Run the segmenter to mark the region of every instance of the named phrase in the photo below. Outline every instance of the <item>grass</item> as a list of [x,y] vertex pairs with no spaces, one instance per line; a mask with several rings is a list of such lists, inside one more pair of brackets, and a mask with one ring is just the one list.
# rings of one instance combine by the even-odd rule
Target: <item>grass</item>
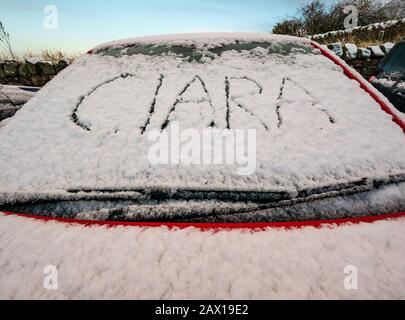
[[[77,58],[82,54],[80,53],[67,53],[59,51],[47,49],[43,49],[40,53],[35,53],[30,50],[29,50],[22,54],[16,56],[16,60],[23,61],[32,58],[36,58],[51,62],[56,62],[62,59],[64,59],[70,62],[74,61]],[[0,52],[0,60],[8,60],[12,57],[9,55],[4,52]]]

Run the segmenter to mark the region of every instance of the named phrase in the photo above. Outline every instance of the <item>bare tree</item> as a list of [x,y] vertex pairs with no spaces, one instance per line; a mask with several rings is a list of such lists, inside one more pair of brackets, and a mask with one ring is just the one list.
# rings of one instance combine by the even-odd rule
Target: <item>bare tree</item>
[[405,18],[405,1],[403,0],[391,0],[391,1],[387,3],[384,7],[384,11],[385,10],[387,15],[393,18],[398,19]]
[[5,28],[2,22],[0,20],[0,43],[2,43],[6,47],[9,52],[11,57],[15,60],[15,56],[12,50],[10,41],[10,37],[8,32],[6,32]]
[[[337,0],[334,4],[327,6],[321,0],[314,0],[305,4],[298,8],[296,16],[292,18],[286,18],[277,24],[273,29],[273,33],[277,33],[293,35],[311,35],[316,34],[343,29],[345,19],[347,15],[344,11],[345,7],[351,5],[357,7],[359,16],[358,19],[361,26],[379,22],[401,18],[405,18],[405,0],[392,0],[388,2],[383,2],[380,0]],[[299,34],[297,32],[299,29]]]
[[273,29],[273,33],[276,34],[284,34],[296,36],[301,37],[304,35],[302,21],[296,18],[291,18],[293,19],[284,20],[276,24]]
[[303,21],[303,26],[305,30],[306,34],[315,34],[327,32],[329,28],[328,24],[329,20],[328,13],[326,6],[322,1],[318,0],[314,0],[307,4],[302,5],[298,10],[298,14],[302,17]]
[[348,6],[353,6],[357,8],[358,14],[358,18],[359,26],[363,26],[379,22],[383,22],[388,20],[395,19],[395,16],[391,14],[388,14],[388,11],[381,1],[377,0],[341,0],[333,4],[328,14],[329,26],[328,24],[329,31],[339,30],[342,29],[347,15],[344,9]]

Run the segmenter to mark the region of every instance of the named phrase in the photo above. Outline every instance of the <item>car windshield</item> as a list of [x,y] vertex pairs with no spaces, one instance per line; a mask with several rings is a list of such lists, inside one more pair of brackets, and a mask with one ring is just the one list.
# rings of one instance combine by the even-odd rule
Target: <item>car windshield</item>
[[137,41],[102,47],[78,59],[45,87],[0,130],[0,210],[82,219],[148,221],[286,221],[341,217],[405,210],[405,144],[404,133],[368,94],[359,88],[358,83],[346,77],[340,68],[314,48],[308,40],[271,36],[235,36],[230,40],[222,35],[214,40],[204,38],[192,43],[181,41],[155,41],[149,44]]
[[240,53],[244,51],[248,51],[260,49],[264,49],[269,54],[277,54],[286,56],[294,52],[311,53],[312,50],[309,46],[295,43],[283,43],[261,42],[244,42],[236,41],[235,43],[222,45],[210,48],[198,48],[194,45],[174,45],[152,44],[138,44],[127,46],[120,46],[103,49],[97,52],[97,54],[101,55],[118,57],[126,55],[130,56],[135,55],[159,56],[164,55],[173,55],[185,58],[190,62],[206,62],[216,58],[217,57],[228,51],[235,51]]
[[405,79],[405,43],[400,43],[400,44],[396,46],[392,53],[382,66],[381,71],[386,74],[399,74],[397,75]]

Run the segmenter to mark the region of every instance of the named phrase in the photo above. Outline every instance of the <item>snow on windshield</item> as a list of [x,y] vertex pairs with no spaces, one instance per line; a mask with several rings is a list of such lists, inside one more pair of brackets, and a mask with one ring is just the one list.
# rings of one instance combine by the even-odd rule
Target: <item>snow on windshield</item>
[[[16,116],[0,129],[0,195],[3,203],[30,194],[63,194],[67,191],[190,190],[217,190],[253,192],[285,192],[291,197],[297,196],[304,190],[362,181],[367,178],[388,181],[405,173],[405,141],[403,132],[366,92],[361,90],[358,83],[345,77],[340,69],[316,50],[308,50],[309,44],[302,42],[303,50],[294,49],[288,55],[269,52],[268,48],[259,47],[239,52],[235,50],[224,51],[213,59],[207,57],[198,62],[173,54],[151,55],[138,54],[114,56],[94,54],[81,57],[38,93]],[[255,129],[257,133],[256,168],[253,174],[246,176],[237,175],[235,165],[200,166],[196,165],[154,165],[148,160],[149,134],[156,130],[163,133],[176,120],[182,129]]]

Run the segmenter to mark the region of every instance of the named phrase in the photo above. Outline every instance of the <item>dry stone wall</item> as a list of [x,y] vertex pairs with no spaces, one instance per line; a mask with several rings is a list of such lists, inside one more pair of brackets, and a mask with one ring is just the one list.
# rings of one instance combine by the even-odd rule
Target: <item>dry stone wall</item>
[[20,85],[42,87],[48,82],[57,74],[69,65],[69,62],[65,60],[59,60],[58,62],[34,61],[23,61],[7,60],[5,61],[0,61],[0,84],[13,85]]

